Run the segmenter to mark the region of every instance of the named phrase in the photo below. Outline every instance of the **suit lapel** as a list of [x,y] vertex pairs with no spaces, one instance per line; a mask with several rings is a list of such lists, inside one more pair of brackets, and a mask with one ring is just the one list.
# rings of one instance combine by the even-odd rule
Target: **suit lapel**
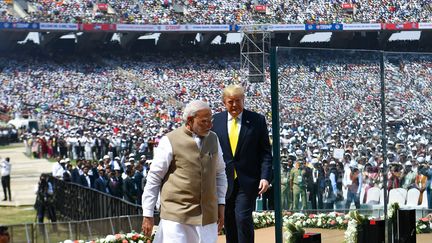
[[243,110],[241,125],[238,142],[236,148],[236,152],[235,154],[237,155],[245,139],[244,139],[249,129],[250,123],[248,115],[248,112],[245,110]]

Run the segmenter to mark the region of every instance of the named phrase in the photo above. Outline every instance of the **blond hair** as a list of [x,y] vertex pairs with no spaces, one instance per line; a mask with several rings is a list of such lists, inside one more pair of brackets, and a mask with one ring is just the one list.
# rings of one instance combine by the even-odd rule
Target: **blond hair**
[[228,85],[228,86],[224,88],[222,95],[222,99],[223,99],[227,96],[243,96],[244,98],[245,91],[243,87],[239,85]]

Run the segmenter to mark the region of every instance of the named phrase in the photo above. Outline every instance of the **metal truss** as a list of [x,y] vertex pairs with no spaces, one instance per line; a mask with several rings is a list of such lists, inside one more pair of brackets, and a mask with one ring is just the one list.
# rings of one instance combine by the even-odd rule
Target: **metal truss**
[[259,30],[256,31],[252,30],[242,31],[243,37],[240,46],[241,76],[247,80],[251,82],[264,82],[266,77],[266,68],[268,67],[269,59],[269,55],[271,43],[271,32]]

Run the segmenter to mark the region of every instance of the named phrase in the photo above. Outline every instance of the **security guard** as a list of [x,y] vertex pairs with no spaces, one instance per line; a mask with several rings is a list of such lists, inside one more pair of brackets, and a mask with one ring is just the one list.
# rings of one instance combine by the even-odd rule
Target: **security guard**
[[[304,161],[300,159],[298,159],[295,164],[294,168],[291,170],[290,175],[290,183],[291,189],[293,193],[293,204],[292,206],[293,210],[297,210],[306,209],[307,205],[306,190],[306,186],[305,175],[306,171],[304,167]],[[301,196],[302,207],[300,207],[299,201]]]
[[293,164],[291,159],[283,158],[282,163],[281,183],[282,209],[287,210],[292,210],[292,192],[290,184],[290,172],[292,169],[292,164]]

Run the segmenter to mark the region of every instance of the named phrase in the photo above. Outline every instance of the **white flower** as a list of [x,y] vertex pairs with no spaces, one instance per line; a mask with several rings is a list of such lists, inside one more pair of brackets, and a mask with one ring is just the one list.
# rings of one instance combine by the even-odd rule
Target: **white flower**
[[73,243],[73,241],[71,240],[67,240],[63,241],[63,243]]
[[105,242],[115,242],[116,241],[116,237],[113,235],[107,235],[105,239]]
[[141,240],[139,240],[138,243],[145,243]]

